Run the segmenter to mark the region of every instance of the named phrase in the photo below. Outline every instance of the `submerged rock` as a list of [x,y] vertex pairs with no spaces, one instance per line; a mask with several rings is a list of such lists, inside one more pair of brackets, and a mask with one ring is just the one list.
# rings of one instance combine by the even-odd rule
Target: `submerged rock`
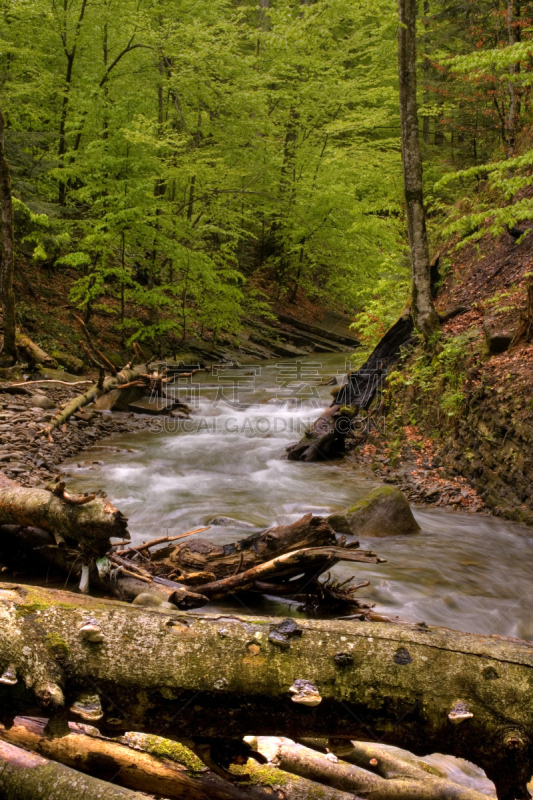
[[210,525],[228,527],[233,527],[249,529],[253,529],[255,526],[250,523],[224,516],[213,517],[207,524]]
[[416,533],[421,529],[413,516],[409,503],[401,491],[391,486],[383,486],[375,489],[346,511],[333,514],[328,517],[328,521],[337,533],[348,534],[354,534],[361,537],[382,537]]

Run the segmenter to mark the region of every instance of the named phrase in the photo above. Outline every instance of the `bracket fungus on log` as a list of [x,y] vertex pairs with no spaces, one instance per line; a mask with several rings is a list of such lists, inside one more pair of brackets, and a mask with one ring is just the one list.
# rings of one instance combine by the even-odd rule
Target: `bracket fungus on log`
[[[526,797],[525,788],[533,771],[533,705],[524,701],[533,691],[533,644],[495,636],[480,636],[431,627],[351,621],[299,620],[302,636],[294,638],[289,649],[281,649],[267,640],[270,627],[281,624],[279,619],[151,609],[40,588],[3,584],[0,590],[0,670],[13,664],[20,679],[16,686],[0,685],[0,705],[4,715],[40,714],[54,687],[63,694],[66,709],[81,691],[100,693],[103,715],[98,727],[115,735],[130,729],[152,733],[162,731],[174,738],[214,737],[235,738],[250,734],[301,736],[334,736],[352,740],[366,737],[368,730],[421,756],[436,751],[462,757],[479,765],[496,784],[499,799]],[[322,699],[320,706],[304,708],[292,702],[289,690],[296,679],[312,681]],[[78,632],[89,616],[96,620],[106,640],[100,647],[84,640]],[[452,725],[447,716],[459,697],[473,715],[466,724]],[[353,655],[353,665],[341,666],[334,659],[339,651]],[[393,659],[399,648],[408,650],[411,662],[400,665]],[[61,638],[63,657],[56,658],[49,642]],[[487,667],[497,671],[498,680],[486,680]],[[40,692],[45,685],[49,687],[48,698]],[[258,643],[251,653],[250,642]]]

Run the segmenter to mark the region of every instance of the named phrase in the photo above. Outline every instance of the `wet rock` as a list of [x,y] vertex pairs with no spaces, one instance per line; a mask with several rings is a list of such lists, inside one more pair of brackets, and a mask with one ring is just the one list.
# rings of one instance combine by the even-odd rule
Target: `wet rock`
[[218,516],[210,520],[207,524],[209,525],[227,527],[233,527],[249,529],[253,529],[255,526],[250,523],[224,516]]
[[155,415],[162,415],[169,414],[172,410],[174,406],[174,401],[166,398],[149,397],[145,397],[137,401],[129,403],[128,408],[135,413]]
[[414,518],[408,501],[399,489],[387,485],[376,488],[356,504],[345,511],[330,515],[327,520],[337,533],[348,534],[354,534],[361,537],[382,537],[417,533],[421,528]]
[[93,405],[93,409],[99,411],[112,410],[119,411],[128,410],[129,404],[142,399],[146,393],[146,388],[133,386],[125,389],[114,389],[96,400]]
[[66,381],[64,382],[72,383],[76,382],[80,379],[77,375],[73,375],[68,372],[53,369],[45,368],[40,368],[37,374],[37,378],[42,379]]
[[50,398],[43,394],[34,394],[30,401],[32,407],[48,410],[56,408],[56,404]]

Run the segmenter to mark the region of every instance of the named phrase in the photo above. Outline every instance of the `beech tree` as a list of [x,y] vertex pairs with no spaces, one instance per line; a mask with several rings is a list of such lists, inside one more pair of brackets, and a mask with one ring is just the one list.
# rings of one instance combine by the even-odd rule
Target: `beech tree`
[[422,173],[422,160],[419,133],[417,94],[416,32],[417,0],[399,0],[398,63],[399,78],[402,157],[408,233],[411,257],[412,273],[412,311],[415,327],[427,338],[439,328],[439,321],[431,296],[430,264],[423,194]]

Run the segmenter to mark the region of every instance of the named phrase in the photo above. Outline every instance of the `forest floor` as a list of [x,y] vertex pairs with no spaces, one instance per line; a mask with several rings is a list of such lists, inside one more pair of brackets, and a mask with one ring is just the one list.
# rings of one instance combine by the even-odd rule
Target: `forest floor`
[[520,245],[507,233],[497,239],[487,236],[477,246],[458,251],[441,251],[440,261],[446,271],[436,303],[441,316],[461,305],[467,310],[443,324],[442,353],[430,359],[419,346],[388,378],[380,411],[384,421],[349,454],[355,465],[368,464],[375,474],[403,489],[412,502],[476,511],[489,510],[506,518],[533,524],[533,344],[522,338],[515,343],[513,339],[526,317],[528,273],[533,272],[533,235],[528,235]]
[[[275,299],[271,285],[265,289],[271,294],[272,317],[243,320],[242,330],[233,335],[220,335],[215,342],[209,334],[202,336],[200,331],[188,330],[183,341],[177,336],[170,336],[162,345],[161,352],[150,353],[150,349],[143,345],[151,356],[179,358],[190,364],[199,360],[214,361],[229,359],[252,360],[305,355],[311,349],[321,352],[343,349],[328,339],[329,334],[346,336],[356,342],[356,337],[349,328],[351,318],[344,309],[333,309],[320,302],[313,302],[300,291],[296,303]],[[63,366],[69,369],[69,356],[85,359],[80,347],[83,337],[76,318],[82,313],[69,300],[70,289],[80,274],[68,266],[56,269],[20,258],[16,264],[14,288],[15,292],[17,322],[46,352],[65,362]],[[117,366],[123,365],[132,357],[127,341],[133,330],[122,334],[118,299],[105,295],[94,307],[88,326],[95,343],[108,359]],[[306,338],[308,334],[289,324],[280,323],[275,317],[280,314],[317,327],[322,331],[326,341],[314,348]],[[144,314],[144,310],[127,304],[124,317],[135,320]]]

